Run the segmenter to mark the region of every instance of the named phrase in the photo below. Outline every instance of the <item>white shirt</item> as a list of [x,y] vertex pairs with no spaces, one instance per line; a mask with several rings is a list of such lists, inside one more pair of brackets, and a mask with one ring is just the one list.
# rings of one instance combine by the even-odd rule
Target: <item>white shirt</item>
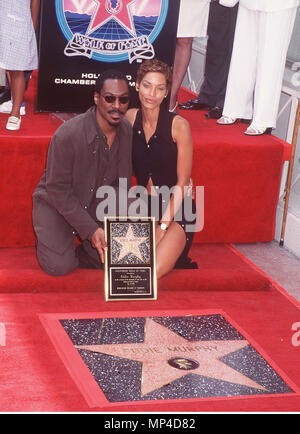
[[238,3],[239,1],[242,6],[250,10],[260,11],[265,12],[273,12],[286,9],[298,7],[300,4],[300,0],[224,0],[220,0],[220,4],[224,6],[231,7]]

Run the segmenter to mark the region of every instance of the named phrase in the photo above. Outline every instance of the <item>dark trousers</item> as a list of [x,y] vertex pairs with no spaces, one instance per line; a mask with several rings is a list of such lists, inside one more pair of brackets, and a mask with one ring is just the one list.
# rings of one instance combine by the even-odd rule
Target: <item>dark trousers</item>
[[36,250],[38,262],[43,270],[48,274],[54,276],[62,276],[69,273],[79,266],[81,268],[102,268],[98,251],[92,247],[90,241],[85,240],[75,249],[75,232],[62,215],[60,215],[54,207],[46,201],[34,196],[33,201],[32,221],[36,237]]
[[58,253],[52,250],[37,239],[36,246],[37,258],[42,269],[48,274],[52,276],[62,276],[72,272],[75,268],[96,269],[102,269],[103,267],[98,252],[92,246],[88,240],[83,241],[75,250],[75,243],[73,242],[69,245],[63,253]]
[[238,4],[233,8],[222,6],[216,1],[211,1],[208,25],[208,38],[206,59],[205,72],[205,78],[199,93],[199,100],[213,107],[216,106],[223,108],[224,104],[229,70],[233,46],[236,23],[238,8]]

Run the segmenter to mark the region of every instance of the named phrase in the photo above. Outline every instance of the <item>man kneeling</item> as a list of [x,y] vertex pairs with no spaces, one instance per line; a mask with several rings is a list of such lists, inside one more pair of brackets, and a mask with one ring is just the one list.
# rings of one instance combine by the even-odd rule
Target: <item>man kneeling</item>
[[[105,239],[102,222],[97,219],[96,211],[99,200],[96,196],[97,189],[102,186],[118,187],[120,178],[126,178],[129,189],[131,185],[131,157],[132,135],[131,125],[124,117],[129,105],[129,86],[126,77],[118,71],[108,71],[102,74],[96,85],[94,96],[95,105],[86,112],[68,121],[57,130],[50,143],[45,171],[33,195],[33,224],[36,236],[37,254],[40,265],[46,273],[55,276],[65,275],[77,267],[88,268],[101,268],[104,261]],[[83,242],[76,250],[74,240],[75,234]]]

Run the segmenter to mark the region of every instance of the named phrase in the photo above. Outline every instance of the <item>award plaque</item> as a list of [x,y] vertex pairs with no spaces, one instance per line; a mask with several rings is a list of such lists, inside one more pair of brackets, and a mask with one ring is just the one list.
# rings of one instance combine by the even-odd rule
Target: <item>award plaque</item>
[[151,217],[139,218],[105,217],[105,232],[107,247],[105,262],[105,295],[106,301],[145,300],[157,300],[157,282],[155,260],[155,219]]

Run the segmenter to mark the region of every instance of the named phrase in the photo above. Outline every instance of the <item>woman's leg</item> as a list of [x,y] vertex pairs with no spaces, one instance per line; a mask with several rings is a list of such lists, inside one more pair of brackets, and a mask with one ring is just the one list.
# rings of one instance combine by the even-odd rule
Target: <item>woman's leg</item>
[[25,90],[25,78],[24,71],[9,71],[10,81],[11,91],[12,95],[13,105],[12,109],[11,116],[20,117],[20,109],[24,98]]
[[178,92],[185,76],[188,67],[191,59],[193,38],[186,37],[188,38],[177,38],[174,64],[173,75],[173,80],[170,98],[170,103],[169,107],[171,111],[176,105]]
[[156,249],[156,263],[157,279],[161,278],[173,269],[177,261],[184,249],[186,244],[186,236],[184,231],[181,226],[177,223],[173,221],[170,225],[164,236],[157,246]]

